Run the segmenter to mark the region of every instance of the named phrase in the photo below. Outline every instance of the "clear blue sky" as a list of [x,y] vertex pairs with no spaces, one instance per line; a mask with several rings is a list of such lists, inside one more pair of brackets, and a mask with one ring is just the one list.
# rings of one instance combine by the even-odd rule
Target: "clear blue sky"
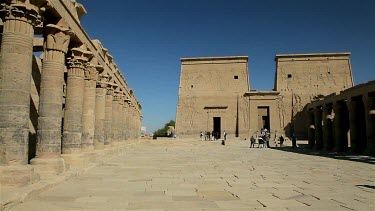
[[151,132],[161,127],[167,122],[175,117],[178,94],[180,67],[180,58],[185,57],[216,56],[227,56],[242,55],[249,56],[249,68],[251,88],[261,90],[269,90],[273,89],[275,66],[274,58],[276,54],[289,53],[352,52],[351,61],[355,84],[375,80],[375,0],[315,0],[311,1],[303,0],[123,0],[102,1],[81,0],[88,12],[81,21],[84,28],[92,39],[99,39],[114,57],[115,61],[124,75],[130,87],[134,89],[137,98],[143,106],[143,125]]

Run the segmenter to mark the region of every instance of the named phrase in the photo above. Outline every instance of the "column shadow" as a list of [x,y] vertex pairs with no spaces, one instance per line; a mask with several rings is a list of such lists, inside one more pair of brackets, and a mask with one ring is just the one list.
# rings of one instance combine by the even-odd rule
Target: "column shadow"
[[320,150],[314,150],[309,148],[308,144],[302,144],[298,143],[299,148],[293,148],[290,146],[276,147],[272,147],[273,150],[277,150],[291,153],[295,153],[307,155],[324,157],[329,158],[341,160],[345,160],[364,163],[373,164],[375,164],[375,157],[366,155],[360,155],[348,152],[336,152]]

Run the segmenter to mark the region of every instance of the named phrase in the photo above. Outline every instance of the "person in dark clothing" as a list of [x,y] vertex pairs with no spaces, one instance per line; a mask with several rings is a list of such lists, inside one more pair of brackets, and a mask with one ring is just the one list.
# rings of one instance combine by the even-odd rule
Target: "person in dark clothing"
[[293,133],[292,138],[292,148],[297,148],[297,143],[296,142],[297,140],[295,135]]
[[281,148],[283,146],[284,138],[282,134],[279,139],[280,145]]

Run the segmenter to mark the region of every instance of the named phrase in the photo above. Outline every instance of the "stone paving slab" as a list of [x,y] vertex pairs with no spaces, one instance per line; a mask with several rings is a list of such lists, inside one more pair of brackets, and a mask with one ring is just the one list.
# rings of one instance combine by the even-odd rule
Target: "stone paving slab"
[[375,168],[372,164],[327,158],[271,149],[248,149],[248,142],[240,141],[227,141],[227,146],[221,146],[219,142],[174,139],[159,141],[142,141],[123,155],[104,164],[91,169],[86,173],[82,175],[61,183],[29,199],[12,210],[193,210],[325,210],[375,210],[375,188],[374,184]]

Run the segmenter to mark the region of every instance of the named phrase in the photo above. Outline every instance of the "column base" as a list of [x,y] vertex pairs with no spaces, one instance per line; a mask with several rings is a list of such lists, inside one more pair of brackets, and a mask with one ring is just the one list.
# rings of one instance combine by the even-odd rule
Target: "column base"
[[36,173],[38,173],[41,177],[45,177],[57,175],[62,173],[66,171],[66,169],[65,162],[63,158],[59,157],[60,158],[34,158],[30,161],[31,165],[33,165],[34,168]]
[[34,168],[32,166],[28,165],[18,165],[16,166],[0,166],[0,187],[20,187],[29,185],[39,181],[39,175],[34,172]]
[[81,154],[63,154],[61,155],[65,162],[66,168],[68,170],[80,170],[85,168],[88,167],[89,163],[89,158],[83,154],[79,153]]

